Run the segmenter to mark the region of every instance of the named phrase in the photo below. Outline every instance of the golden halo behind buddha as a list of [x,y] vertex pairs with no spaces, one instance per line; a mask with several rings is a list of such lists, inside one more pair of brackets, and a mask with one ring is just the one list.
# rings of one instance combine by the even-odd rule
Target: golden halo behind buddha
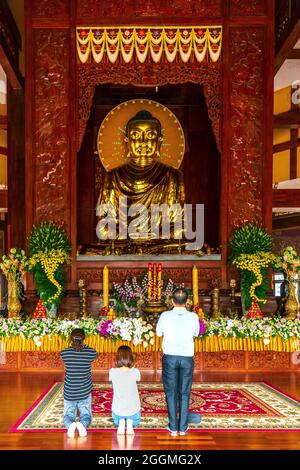
[[113,108],[107,115],[101,124],[98,132],[97,143],[98,154],[103,165],[106,171],[110,171],[125,164],[127,160],[127,145],[125,141],[127,122],[140,111],[145,110],[150,112],[154,117],[160,121],[162,130],[162,143],[160,149],[160,162],[164,164],[177,169],[180,167],[185,151],[185,140],[183,130],[179,121],[172,111],[165,106],[153,100],[139,99],[125,101]]

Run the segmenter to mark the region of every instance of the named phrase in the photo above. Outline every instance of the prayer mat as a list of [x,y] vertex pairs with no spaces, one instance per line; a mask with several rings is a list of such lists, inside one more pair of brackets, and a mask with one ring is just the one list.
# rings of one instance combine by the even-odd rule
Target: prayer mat
[[[189,424],[189,432],[230,431],[300,431],[300,401],[276,389],[271,384],[263,383],[194,383],[190,401],[190,412],[201,414],[202,419],[200,424]],[[11,428],[9,432],[54,432],[65,431],[63,420],[63,382],[54,382],[36,401]],[[137,431],[161,431],[166,430],[168,423],[167,412],[164,392],[161,383],[139,383],[142,416],[140,425]],[[93,420],[88,431],[111,431],[115,429],[111,416],[112,389],[109,383],[94,383],[92,395],[92,404]]]

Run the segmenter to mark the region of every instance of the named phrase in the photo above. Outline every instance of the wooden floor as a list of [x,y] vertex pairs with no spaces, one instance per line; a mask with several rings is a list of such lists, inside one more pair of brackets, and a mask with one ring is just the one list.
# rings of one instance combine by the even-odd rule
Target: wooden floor
[[[0,377],[0,397],[1,409],[0,432],[0,449],[30,449],[34,450],[47,449],[63,449],[74,450],[83,449],[87,450],[134,449],[190,450],[195,449],[210,450],[233,449],[245,449],[252,450],[263,449],[267,450],[284,449],[300,449],[300,433],[291,432],[241,432],[216,432],[190,433],[183,437],[171,438],[168,433],[140,432],[131,439],[118,438],[116,432],[90,433],[86,438],[68,439],[65,433],[7,433],[9,428],[40,395],[53,380],[62,380],[62,373],[7,373],[1,372]],[[254,373],[250,374],[216,373],[202,373],[195,376],[195,381],[213,381],[217,382],[226,381],[230,382],[241,381],[246,382],[267,380],[272,384],[282,390],[300,398],[300,373]],[[160,377],[145,373],[141,378],[145,381],[160,381]],[[100,381],[108,379],[102,374],[95,374],[94,380]]]

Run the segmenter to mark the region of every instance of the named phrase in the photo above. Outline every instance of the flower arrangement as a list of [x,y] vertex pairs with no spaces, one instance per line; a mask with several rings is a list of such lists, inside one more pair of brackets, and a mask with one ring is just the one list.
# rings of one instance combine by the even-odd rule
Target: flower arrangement
[[[131,277],[127,279],[121,283],[113,283],[112,296],[116,299],[116,304],[115,308],[117,313],[121,313],[124,312],[124,304],[130,308],[137,307],[139,303],[145,302],[148,298],[149,279],[148,277],[149,275],[147,271],[145,274],[141,275],[139,279],[135,277]],[[161,289],[161,300],[164,302],[168,302],[171,295],[175,287],[174,283],[171,278],[167,280],[163,279],[160,281]],[[180,286],[185,287],[182,283]]]
[[154,343],[154,337],[153,326],[145,321],[140,319],[132,319],[124,317],[113,320],[104,320],[99,324],[98,329],[101,336],[124,340],[127,341],[132,341],[135,346],[142,343],[145,348],[150,344],[153,345]]
[[0,263],[0,267],[3,273],[8,280],[19,282],[21,281],[27,270],[29,265],[27,257],[24,250],[18,250],[15,248],[11,248],[9,254],[2,257],[2,261]]
[[[37,346],[41,345],[41,341],[43,337],[48,336],[50,340],[52,335],[57,335],[61,336],[65,339],[69,339],[71,332],[74,328],[80,328],[84,329],[86,337],[100,334],[104,338],[109,338],[118,340],[131,341],[135,344],[143,344],[145,348],[149,344],[154,344],[154,334],[153,327],[140,319],[117,318],[115,321],[107,320],[88,319],[72,320],[65,320],[59,321],[55,319],[43,318],[45,319],[34,319],[23,322],[18,319],[10,319],[0,318],[0,337],[12,338],[19,335],[25,339],[32,339]],[[226,338],[230,337],[243,338],[252,338],[255,340],[263,340],[265,344],[269,344],[270,338],[278,336],[284,341],[291,339],[300,340],[300,319],[293,320],[277,318],[249,319],[244,318],[240,319],[233,319],[226,317],[221,317],[215,320],[209,320],[202,324],[199,338],[203,338],[216,335]]]
[[63,293],[64,278],[63,267],[64,263],[68,263],[70,260],[71,247],[67,235],[63,229],[58,227],[52,223],[44,222],[38,227],[34,227],[29,238],[30,261],[30,270],[34,272],[34,278],[37,290],[46,307],[50,307],[53,304],[58,305]]
[[206,332],[206,323],[203,319],[199,317],[199,326],[200,324],[199,336],[204,336],[204,335]]
[[[264,279],[265,269],[266,268],[274,264],[275,260],[275,255],[269,252],[259,252],[255,254],[242,254],[232,262],[237,267],[242,271],[248,271],[251,276],[251,284],[249,290],[249,294],[250,298],[255,300],[259,302],[265,303],[265,298],[259,298],[256,294],[256,288],[261,287],[263,283]],[[263,289],[260,289],[260,292],[263,292]],[[254,280],[252,275],[255,276]]]
[[209,336],[218,335],[224,337],[251,338],[258,340],[263,339],[267,345],[270,337],[278,336],[284,341],[294,338],[300,339],[300,320],[295,320],[281,319],[280,317],[274,318],[252,319],[247,319],[244,317],[241,319],[232,319],[225,317],[221,317],[216,320],[212,320],[208,322],[206,332],[204,336]]
[[298,272],[300,272],[300,259],[296,251],[293,247],[289,246],[282,250],[281,255],[276,257],[275,264],[275,268],[280,271],[284,273],[288,281],[293,280]]
[[261,303],[265,303],[267,288],[267,268],[275,264],[275,256],[271,253],[272,245],[272,238],[263,228],[256,224],[247,224],[235,231],[230,246],[230,262],[241,271],[241,293],[245,303],[245,308],[247,312],[253,301],[256,300]]
[[57,335],[61,336],[65,339],[69,339],[71,333],[74,328],[82,328],[85,332],[86,337],[100,334],[104,338],[108,338],[116,340],[132,341],[134,345],[142,344],[146,348],[149,344],[154,345],[154,334],[152,325],[140,319],[119,318],[113,321],[109,320],[86,319],[82,320],[64,320],[60,321],[55,319],[44,318],[40,319],[34,319],[23,322],[17,319],[0,319],[0,338],[3,337],[11,338],[19,335],[25,339],[32,339],[38,347],[41,345],[41,341],[43,337],[48,336],[50,340],[52,335]]

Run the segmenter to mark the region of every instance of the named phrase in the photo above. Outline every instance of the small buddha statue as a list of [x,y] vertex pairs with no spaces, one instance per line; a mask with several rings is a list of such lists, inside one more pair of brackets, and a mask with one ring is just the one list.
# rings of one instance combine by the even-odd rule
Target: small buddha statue
[[[118,228],[120,214],[119,207],[119,198],[123,196],[127,197],[127,208],[134,204],[142,204],[147,208],[148,214],[139,213],[137,231],[139,235],[138,240],[150,240],[157,237],[151,235],[151,225],[150,221],[151,205],[156,204],[166,204],[170,206],[177,203],[182,207],[185,202],[185,191],[182,172],[163,164],[160,160],[160,150],[163,139],[160,121],[147,111],[140,111],[131,119],[127,123],[125,140],[128,152],[125,164],[109,172],[106,172],[97,204],[96,213],[99,219],[96,230],[97,236],[100,240],[111,239],[121,239],[119,229],[114,233],[110,233],[109,224],[103,224],[103,217],[110,218]],[[173,224],[177,217],[182,217],[182,209],[177,206],[177,211],[170,211],[170,219]],[[175,232],[175,228],[170,238],[174,240],[181,238],[181,234]],[[157,225],[161,224],[161,213],[157,220]],[[130,217],[128,217],[129,234],[130,232]]]

